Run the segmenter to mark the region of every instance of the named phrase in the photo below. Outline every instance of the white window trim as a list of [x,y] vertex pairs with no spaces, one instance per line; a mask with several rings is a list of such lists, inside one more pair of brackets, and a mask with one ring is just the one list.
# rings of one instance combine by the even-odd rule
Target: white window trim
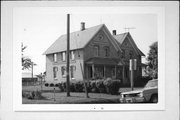
[[53,61],[56,62],[57,62],[57,53],[54,53],[53,56]]
[[64,52],[62,52],[62,61],[66,61],[66,53]]

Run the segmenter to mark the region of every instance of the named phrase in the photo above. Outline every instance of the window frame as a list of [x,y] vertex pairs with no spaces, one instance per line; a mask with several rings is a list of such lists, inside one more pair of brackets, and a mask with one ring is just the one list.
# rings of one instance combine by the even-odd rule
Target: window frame
[[100,55],[99,51],[100,53],[100,49],[99,45],[94,45],[93,49],[94,47],[94,55],[95,57],[99,57]]
[[53,77],[55,81],[57,78],[57,74],[58,76],[57,71],[58,73],[58,68],[59,67],[55,66],[53,68]]
[[66,52],[62,52],[62,61],[66,61]]
[[70,51],[70,60],[75,60],[75,51],[73,50],[74,51]]
[[65,66],[61,66],[61,74],[63,78],[66,77],[66,67]]
[[54,53],[53,56],[53,62],[57,62],[57,53]]
[[104,56],[106,57],[110,57],[110,47],[108,46],[104,46],[104,50],[105,54]]

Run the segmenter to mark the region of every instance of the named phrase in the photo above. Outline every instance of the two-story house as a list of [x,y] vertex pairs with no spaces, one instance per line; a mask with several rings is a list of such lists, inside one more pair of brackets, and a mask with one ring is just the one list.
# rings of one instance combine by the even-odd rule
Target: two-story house
[[[85,79],[89,80],[94,79],[106,78],[110,77],[116,79],[120,79],[125,84],[129,84],[129,59],[137,59],[137,66],[138,68],[135,73],[135,77],[141,76],[141,56],[145,55],[139,50],[131,36],[129,32],[121,34],[116,35],[116,31],[114,29],[113,34],[110,33],[105,24],[98,25],[90,28],[85,28],[85,24],[86,23],[82,22],[80,31],[70,33],[70,76],[71,80],[83,80],[82,70],[83,70]],[[66,80],[66,48],[67,36],[66,34],[59,37],[44,53],[46,56],[46,79],[49,81],[54,81],[58,82]]]

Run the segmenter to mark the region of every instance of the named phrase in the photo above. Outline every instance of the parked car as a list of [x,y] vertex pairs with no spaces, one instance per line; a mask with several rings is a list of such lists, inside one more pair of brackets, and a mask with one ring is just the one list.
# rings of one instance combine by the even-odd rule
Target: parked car
[[148,82],[143,89],[137,90],[126,92],[121,93],[120,103],[139,103],[144,102],[157,103],[158,101],[158,80],[156,79],[155,79],[148,81]]

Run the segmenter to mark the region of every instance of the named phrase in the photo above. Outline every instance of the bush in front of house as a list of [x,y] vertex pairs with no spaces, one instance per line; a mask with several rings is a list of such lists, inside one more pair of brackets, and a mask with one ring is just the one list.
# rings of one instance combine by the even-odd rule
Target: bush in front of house
[[54,87],[54,84],[52,83],[51,82],[50,87]]
[[44,99],[43,95],[42,97],[42,92],[37,90],[38,91],[34,91],[28,92],[22,91],[22,96],[23,98],[32,99]]
[[75,88],[75,92],[83,92],[84,86],[84,85],[83,81],[78,81],[74,84]]
[[64,92],[64,89],[62,83],[58,83],[58,87],[60,91],[60,92]]
[[112,94],[113,95],[118,94],[119,89],[121,84],[120,80],[113,80],[110,78],[108,78],[103,82],[106,89],[106,91],[108,94]]
[[97,81],[94,80],[90,81],[90,87],[89,85],[90,91],[90,92],[97,93],[98,92],[98,88],[96,86],[96,82]]
[[70,91],[72,92],[76,92],[75,88],[75,84],[77,83],[70,83]]
[[45,86],[48,87],[49,85],[49,83],[45,83]]
[[104,83],[103,84],[104,80],[100,79],[101,80],[96,80],[95,84],[96,82],[96,87],[100,93],[106,93],[106,89]]

